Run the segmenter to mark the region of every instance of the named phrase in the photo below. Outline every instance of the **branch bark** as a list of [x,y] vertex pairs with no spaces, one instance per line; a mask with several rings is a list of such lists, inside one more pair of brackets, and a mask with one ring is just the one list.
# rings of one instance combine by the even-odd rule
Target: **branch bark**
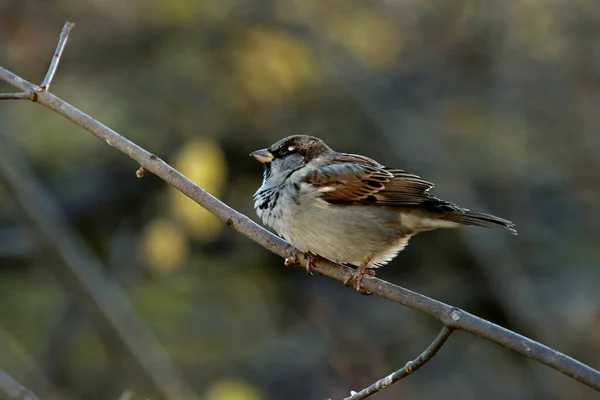
[[69,33],[75,24],[71,21],[67,21],[63,27],[61,32],[57,46],[46,75],[43,81],[40,86],[40,90],[49,90],[51,84],[57,70],[59,64],[66,45],[68,40]]
[[378,392],[386,389],[393,384],[419,369],[436,355],[437,353],[446,342],[454,330],[446,326],[444,326],[431,344],[415,359],[409,362],[401,369],[379,380],[373,384],[357,393],[353,392],[350,396],[343,400],[362,400]]
[[[229,226],[267,249],[285,258],[297,259],[303,269],[308,263],[302,253],[286,242],[255,223],[246,216],[234,210],[205,191],[155,155],[147,151],[58,97],[25,80],[0,66],[0,79],[24,92],[38,93],[32,100],[52,110],[75,123],[133,159],[146,170],[153,173],[171,185],[218,217]],[[457,308],[374,277],[364,276],[363,288],[376,295],[432,316],[449,328],[466,331],[546,365],[600,392],[600,372],[556,350]],[[316,259],[312,270],[343,282],[352,274],[353,270],[323,259]]]
[[8,140],[3,140],[0,146],[0,183],[7,188],[7,193],[33,233],[48,249],[58,262],[53,272],[58,280],[70,293],[74,293],[91,308],[96,321],[102,324],[132,357],[152,385],[158,396],[171,400],[198,398],[184,381],[168,355],[157,340],[139,319],[126,295],[117,284],[107,278],[100,263],[75,232],[65,223],[59,208],[43,190],[17,150]]
[[34,94],[30,92],[20,92],[18,93],[4,93],[0,94],[0,100],[34,100]]
[[11,376],[4,371],[0,370],[0,399],[7,400],[40,400],[36,395]]
[[[10,140],[6,137],[0,145],[0,183],[6,187],[9,196],[32,232],[48,249],[58,262],[53,272],[68,292],[77,294],[80,299],[87,304],[95,317],[94,322],[102,324],[117,342],[130,354],[150,383],[156,395],[168,400],[197,399],[198,397],[185,381],[165,350],[137,316],[128,298],[121,288],[106,276],[100,262],[76,233],[65,223],[60,209],[44,191],[28,166]],[[66,22],[52,63],[44,81],[49,86],[54,75],[72,23]],[[45,89],[28,83],[24,92],[32,94],[32,101],[36,101],[38,96],[48,94]]]

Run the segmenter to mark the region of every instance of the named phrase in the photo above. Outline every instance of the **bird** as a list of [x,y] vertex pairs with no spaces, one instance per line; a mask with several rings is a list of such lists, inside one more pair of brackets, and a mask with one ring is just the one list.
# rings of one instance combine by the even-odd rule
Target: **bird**
[[441,228],[454,228],[464,226],[474,226],[503,230],[516,235],[515,223],[489,214],[472,211],[429,194],[434,184],[401,169],[387,167],[372,159],[362,155],[337,152],[319,138],[306,135],[292,135],[278,141],[267,148],[254,151],[250,155],[264,165],[263,182],[253,197],[255,211],[264,224],[305,254],[309,260],[307,269],[310,274],[312,257],[319,256],[334,262],[355,267],[354,271],[344,283],[362,293],[366,292],[361,287],[364,273],[375,276],[375,269],[388,263],[406,247],[410,238],[416,234]]

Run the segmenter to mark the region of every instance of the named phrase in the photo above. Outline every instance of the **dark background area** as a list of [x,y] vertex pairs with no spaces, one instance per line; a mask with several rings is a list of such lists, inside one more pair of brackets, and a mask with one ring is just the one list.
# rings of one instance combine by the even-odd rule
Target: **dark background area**
[[[248,153],[297,132],[321,137],[337,150],[360,153],[436,182],[433,194],[471,209],[501,216],[518,224],[519,237],[473,228],[425,233],[412,239],[411,245],[377,275],[384,279],[472,312],[600,368],[600,133],[600,3],[593,0],[561,1],[501,0],[367,1],[277,0],[241,1],[154,0],[28,1],[0,1],[0,65],[38,84],[43,78],[65,20],[76,22],[51,91],[166,161],[226,203],[256,220],[251,196],[261,183],[262,168]],[[104,264],[105,272],[124,289],[149,330],[157,337],[195,391],[205,400],[339,399],[399,368],[425,348],[441,327],[431,318],[374,296],[365,297],[329,278],[308,276],[303,270],[285,268],[281,259],[221,224],[216,218],[150,174],[136,180],[137,164],[62,117],[29,102],[0,102],[0,146],[14,145],[71,225]],[[22,220],[5,188],[0,187],[0,366],[45,399],[116,399],[128,388],[141,397],[159,398],[134,367],[126,352],[111,340],[57,273],[56,263]],[[552,370],[478,338],[458,332],[430,364],[373,399],[594,399],[598,393]],[[1,92],[15,91],[2,83]]]

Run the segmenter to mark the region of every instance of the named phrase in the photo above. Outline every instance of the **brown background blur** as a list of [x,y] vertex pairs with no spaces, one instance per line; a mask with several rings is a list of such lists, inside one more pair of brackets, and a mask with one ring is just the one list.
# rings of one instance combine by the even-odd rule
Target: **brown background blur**
[[[76,23],[51,91],[162,158],[231,206],[255,219],[251,196],[260,184],[262,168],[247,154],[290,134],[305,133],[321,137],[337,150],[361,153],[437,182],[433,194],[466,207],[508,218],[517,224],[519,237],[472,228],[421,234],[378,276],[466,310],[531,337],[599,368],[600,360],[600,1],[448,0],[421,1],[223,0],[3,0],[0,4],[0,65],[38,84],[44,76],[63,23],[70,18]],[[360,296],[336,281],[283,267],[282,260],[226,227],[151,174],[135,179],[136,163],[61,117],[29,102],[0,102],[0,133],[12,139],[72,225],[103,262],[109,275],[125,290],[147,326],[160,340],[188,381],[204,400],[339,399],[400,367],[425,348],[440,327],[433,319],[379,298]],[[0,186],[0,366],[46,399],[117,399],[127,388],[153,399],[160,398],[137,372],[127,354],[104,334],[74,294],[68,292],[54,273],[56,266],[29,231]],[[594,399],[598,394],[552,370],[466,333],[457,333],[428,366],[373,399]],[[15,90],[0,84],[2,92]]]

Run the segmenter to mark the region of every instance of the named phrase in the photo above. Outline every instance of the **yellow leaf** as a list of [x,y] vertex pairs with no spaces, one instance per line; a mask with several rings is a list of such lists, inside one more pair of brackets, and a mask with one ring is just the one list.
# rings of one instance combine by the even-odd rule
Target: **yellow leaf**
[[223,0],[219,1],[209,0],[171,0],[167,1],[159,0],[153,0],[147,5],[141,8],[142,12],[163,23],[180,26],[198,24],[200,18],[219,21],[227,17],[237,3],[232,0]]
[[402,51],[404,43],[402,33],[399,27],[390,20],[381,15],[363,10],[363,12],[347,12],[333,13],[329,26],[330,32],[334,39],[339,42],[350,51],[364,63],[374,68],[385,69],[391,66]]
[[243,38],[231,54],[235,65],[237,78],[248,94],[261,101],[274,102],[291,95],[296,91],[315,81],[315,61],[313,55],[306,45],[300,38],[278,31],[261,27],[252,27],[246,31]]
[[156,218],[146,226],[142,237],[143,255],[148,267],[155,271],[170,272],[179,266],[187,257],[189,253],[188,243],[184,234],[170,219]]
[[[221,193],[225,185],[227,173],[225,157],[219,145],[213,141],[198,138],[188,141],[176,156],[173,162],[174,167],[191,180],[210,193],[218,197]],[[201,240],[210,240],[219,234],[223,226],[219,219],[189,198],[173,188],[169,188],[170,204],[171,213],[185,229],[187,233]]]
[[256,388],[248,383],[240,380],[226,379],[215,383],[208,388],[204,397],[207,400],[262,400],[264,398]]

